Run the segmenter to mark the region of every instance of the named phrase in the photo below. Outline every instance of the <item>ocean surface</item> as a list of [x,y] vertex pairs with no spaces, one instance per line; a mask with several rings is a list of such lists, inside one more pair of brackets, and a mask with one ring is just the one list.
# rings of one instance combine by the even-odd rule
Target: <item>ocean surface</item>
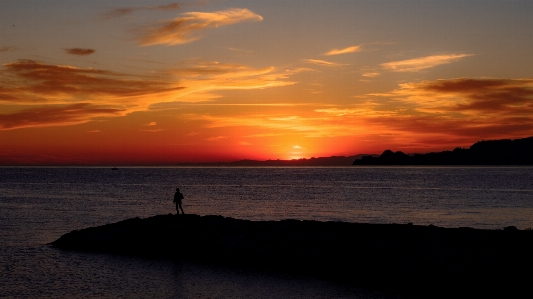
[[61,251],[46,245],[72,230],[101,225],[135,217],[143,218],[161,214],[175,213],[172,197],[177,186],[185,196],[183,207],[185,212],[203,215],[213,214],[242,219],[259,220],[291,219],[375,223],[408,223],[449,227],[471,227],[483,229],[500,229],[510,225],[522,229],[533,228],[533,167],[399,167],[249,168],[119,168],[50,168],[27,167],[20,168],[0,167],[0,298],[285,298],[388,298],[388,294],[311,278],[198,264],[100,254]]

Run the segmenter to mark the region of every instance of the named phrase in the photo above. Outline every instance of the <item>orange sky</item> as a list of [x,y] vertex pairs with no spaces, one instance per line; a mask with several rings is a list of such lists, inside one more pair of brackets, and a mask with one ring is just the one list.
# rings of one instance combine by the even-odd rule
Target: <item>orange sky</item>
[[528,137],[533,135],[533,34],[533,2],[527,1],[241,1],[156,2],[152,1],[48,1],[0,0],[0,165],[163,165],[184,162],[230,161],[244,159],[291,159],[381,152],[386,149],[399,150],[409,153],[448,150],[460,146],[466,147],[479,140]]

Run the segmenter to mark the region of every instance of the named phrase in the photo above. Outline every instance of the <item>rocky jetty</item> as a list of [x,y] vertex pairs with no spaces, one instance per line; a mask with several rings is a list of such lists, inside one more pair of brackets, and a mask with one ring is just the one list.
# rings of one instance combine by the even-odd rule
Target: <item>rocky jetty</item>
[[529,299],[533,292],[529,286],[533,277],[533,231],[510,227],[500,230],[483,230],[468,228],[446,228],[405,224],[374,224],[288,220],[276,221],[248,221],[219,216],[177,215],[158,215],[144,219],[136,218],[102,226],[73,231],[50,243],[54,247],[69,250],[90,251],[180,260],[191,260],[264,270],[271,270],[322,277],[365,287],[370,287],[429,298],[444,297],[488,297],[497,296],[510,297],[526,295]]

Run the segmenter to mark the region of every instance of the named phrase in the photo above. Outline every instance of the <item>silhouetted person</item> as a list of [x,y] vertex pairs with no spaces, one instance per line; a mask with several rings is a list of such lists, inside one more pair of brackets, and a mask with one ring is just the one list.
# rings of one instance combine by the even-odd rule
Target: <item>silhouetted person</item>
[[175,203],[176,207],[177,215],[179,215],[179,211],[180,209],[183,215],[184,213],[184,212],[182,208],[182,200],[184,197],[182,193],[181,193],[179,188],[176,188],[176,191],[174,195],[174,199],[173,202]]

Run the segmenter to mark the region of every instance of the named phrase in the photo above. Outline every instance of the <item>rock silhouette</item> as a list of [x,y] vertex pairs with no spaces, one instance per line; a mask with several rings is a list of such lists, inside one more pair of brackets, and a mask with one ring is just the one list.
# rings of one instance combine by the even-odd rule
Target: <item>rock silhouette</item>
[[529,137],[524,139],[480,141],[474,144],[468,149],[456,148],[452,151],[435,152],[423,154],[408,155],[400,151],[394,152],[390,150],[385,150],[379,157],[367,156],[354,160],[353,165],[533,165],[533,137]]
[[176,216],[168,214],[142,219],[136,218],[98,227],[94,227],[68,233],[51,243],[54,247],[71,250],[91,251],[170,259],[182,259],[265,270],[271,270],[316,276],[362,286],[431,298],[452,296],[457,297],[501,296],[508,297],[519,294],[531,295],[530,283],[533,263],[533,231],[508,227],[502,230],[483,230],[468,228],[446,228],[405,224],[372,224],[289,220],[275,221],[252,221],[213,216],[184,215]]

